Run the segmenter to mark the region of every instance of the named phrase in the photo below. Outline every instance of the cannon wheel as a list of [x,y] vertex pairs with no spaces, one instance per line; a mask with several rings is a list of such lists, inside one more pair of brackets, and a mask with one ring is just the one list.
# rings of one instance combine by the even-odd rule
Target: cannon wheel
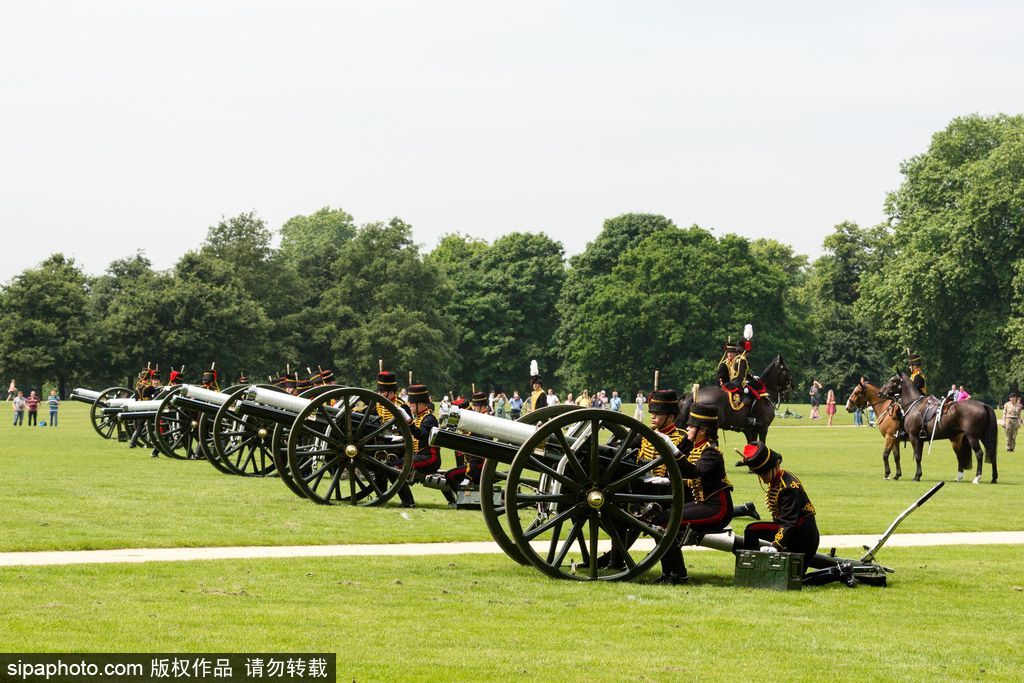
[[[291,491],[301,498],[307,498],[305,492],[298,487],[289,469],[288,460],[287,442],[289,427],[275,423],[270,439],[270,449],[276,468],[276,473]],[[299,397],[312,399],[327,391],[339,388],[336,384],[317,386],[302,392]]]
[[[503,491],[509,465],[493,459],[486,459],[482,471],[480,481],[480,503],[485,522],[494,540],[509,557],[520,564],[528,564],[527,560],[518,549],[515,543],[508,534],[502,522],[505,512],[504,504],[495,506],[494,499],[495,493]],[[526,414],[517,421],[526,424],[538,424],[555,416],[583,408],[568,403],[543,408]]]
[[[682,514],[684,485],[671,447],[649,427],[627,415],[601,409],[583,409],[552,418],[521,446],[508,471],[506,496],[508,532],[527,561],[551,577],[578,580],[628,580],[644,574],[675,544]],[[647,438],[655,445],[657,457],[640,467],[622,463],[636,436]],[[542,471],[560,485],[556,491],[535,493],[519,490],[523,474]],[[665,465],[670,487],[664,492],[638,492],[644,476],[661,464]],[[643,505],[654,502],[669,512],[665,528],[660,528],[632,514]],[[625,528],[651,536],[657,542],[651,551],[630,551],[621,534]],[[599,545],[603,539],[624,559],[625,569],[601,567]],[[518,512],[525,507],[542,502],[554,504],[553,514],[545,519],[533,516],[525,526]],[[600,435],[602,430],[617,432],[627,430],[625,438],[620,438],[610,458],[600,456]],[[563,431],[573,430],[585,422],[590,422],[590,437],[581,443],[569,443]],[[578,564],[567,556],[575,544],[582,560]],[[553,465],[561,456],[569,465],[560,473]],[[542,447],[551,457],[541,458],[533,452]],[[534,542],[543,547],[539,554]]]
[[[407,422],[396,416],[405,416],[403,411],[376,392],[360,388],[342,387],[329,390],[312,399],[310,405],[297,415],[287,437],[288,468],[294,483],[306,497],[320,504],[345,504],[365,506],[383,505],[405,485],[412,466],[413,454],[413,437]],[[378,404],[392,414],[393,418],[381,424],[375,409]],[[388,439],[396,431],[401,440],[397,443]],[[394,462],[393,454],[401,452],[401,463]],[[342,483],[344,474],[347,478],[347,486]]]
[[[253,387],[246,385],[231,388],[229,397],[218,410],[209,426],[212,442],[213,457],[216,461],[215,466],[229,474],[252,477],[264,477],[272,474],[277,470],[270,445],[274,425],[250,416],[238,416],[235,407],[246,391]],[[260,384],[255,387],[279,392],[283,391],[280,387]]]
[[[213,431],[214,417],[208,414],[202,414],[199,419],[198,433],[199,447],[205,458],[212,466],[220,472],[226,474],[234,474],[227,467],[223,465],[217,454],[215,446],[215,435]],[[240,389],[244,388],[247,385],[233,385],[221,390],[222,393],[229,395]]]
[[161,396],[162,401],[152,422],[152,432],[155,445],[161,454],[174,459],[185,460],[193,458],[197,454],[199,417],[188,411],[180,409],[171,402],[171,398],[181,392],[182,387],[175,386]]
[[90,408],[90,420],[93,427],[98,434],[105,439],[110,439],[118,426],[117,417],[104,415],[101,410],[108,406],[108,400],[115,398],[136,398],[137,394],[134,390],[124,387],[112,387],[102,391]]

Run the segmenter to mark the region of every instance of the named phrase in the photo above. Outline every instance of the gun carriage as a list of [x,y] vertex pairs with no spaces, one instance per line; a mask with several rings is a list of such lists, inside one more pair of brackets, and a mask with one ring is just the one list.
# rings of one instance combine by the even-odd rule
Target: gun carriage
[[104,408],[119,405],[127,400],[137,398],[137,391],[126,387],[112,387],[101,391],[97,391],[83,388],[75,388],[70,395],[71,399],[90,405],[90,422],[97,433],[104,439],[110,439],[118,429],[119,424],[115,418],[103,412]]

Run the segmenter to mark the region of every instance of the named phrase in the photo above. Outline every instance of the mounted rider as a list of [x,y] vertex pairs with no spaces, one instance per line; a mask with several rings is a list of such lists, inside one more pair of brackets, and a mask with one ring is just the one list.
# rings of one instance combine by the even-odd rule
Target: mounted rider
[[744,327],[743,341],[732,342],[730,338],[723,346],[723,355],[716,370],[716,379],[720,388],[728,394],[730,407],[736,411],[750,405],[767,392],[764,383],[756,376],[750,373],[747,355],[751,350],[751,343],[753,332],[752,325],[748,324]]
[[914,385],[922,395],[928,395],[926,383],[926,377],[921,369],[921,363],[922,359],[919,354],[913,353],[909,354],[908,363],[910,374],[910,379]]

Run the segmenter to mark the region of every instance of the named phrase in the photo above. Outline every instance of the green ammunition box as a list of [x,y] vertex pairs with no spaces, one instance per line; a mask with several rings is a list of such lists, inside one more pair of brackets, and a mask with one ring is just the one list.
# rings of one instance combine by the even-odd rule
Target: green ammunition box
[[767,553],[748,550],[738,551],[736,558],[734,585],[739,587],[762,588],[782,591],[793,590],[800,590],[802,586],[803,562],[804,558],[802,554],[786,553]]

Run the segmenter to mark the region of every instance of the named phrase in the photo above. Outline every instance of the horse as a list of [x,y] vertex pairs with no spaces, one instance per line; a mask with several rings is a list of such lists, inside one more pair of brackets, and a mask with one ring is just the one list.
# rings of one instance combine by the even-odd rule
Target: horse
[[[770,397],[775,396],[775,401],[779,401],[792,387],[792,376],[781,355],[777,355],[758,378],[763,385],[764,391],[762,397],[749,404],[745,403],[738,411],[732,409],[728,392],[717,386],[706,386],[699,389],[696,399],[698,403],[708,403],[718,406],[719,412],[718,424],[719,428],[743,433],[749,443],[756,439],[765,440],[769,427],[775,416],[775,404]],[[679,412],[676,422],[677,427],[685,428],[694,399],[692,392],[679,401]]]
[[[862,379],[854,388],[846,403],[846,410],[851,413],[857,410],[864,410],[869,406],[874,410],[876,417],[876,425],[885,440],[882,456],[884,465],[884,479],[890,479],[891,473],[889,458],[891,452],[893,456],[896,470],[893,480],[899,480],[902,476],[900,456],[900,441],[898,437],[900,430],[900,424],[897,414],[898,406],[893,400],[881,398],[878,387]],[[960,461],[960,451],[963,439],[962,434],[950,439],[954,452]]]
[[990,406],[972,399],[952,403],[941,415],[926,415],[928,405],[937,405],[937,399],[923,396],[906,375],[901,372],[890,379],[878,394],[883,398],[892,398],[903,415],[904,429],[913,447],[917,468],[914,482],[921,479],[921,463],[924,441],[930,438],[950,439],[960,436],[961,442],[957,449],[958,461],[958,481],[962,480],[964,470],[970,467],[970,457],[972,450],[976,459],[976,474],[972,483],[978,484],[982,475],[983,459],[982,447],[991,464],[992,474],[991,483],[996,484],[998,478],[997,461],[998,421],[994,411]]

